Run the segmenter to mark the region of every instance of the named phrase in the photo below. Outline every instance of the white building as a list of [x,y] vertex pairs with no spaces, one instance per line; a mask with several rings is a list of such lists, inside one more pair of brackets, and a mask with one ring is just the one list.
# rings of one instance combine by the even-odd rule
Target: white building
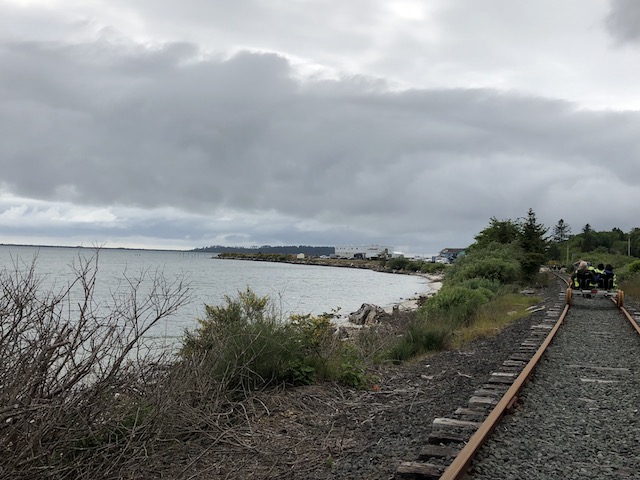
[[391,256],[393,252],[393,248],[388,246],[372,245],[358,246],[354,245],[335,246],[335,255],[340,258],[362,258],[367,259],[378,258],[382,256]]

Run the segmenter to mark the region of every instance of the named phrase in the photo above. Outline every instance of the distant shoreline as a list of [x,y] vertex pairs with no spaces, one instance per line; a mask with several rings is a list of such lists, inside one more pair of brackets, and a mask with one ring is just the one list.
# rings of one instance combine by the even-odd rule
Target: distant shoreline
[[416,272],[395,271],[380,264],[380,261],[376,259],[355,259],[323,258],[316,257],[294,258],[288,254],[241,254],[226,253],[211,258],[226,260],[237,260],[260,261],[266,262],[324,266],[354,268],[367,269],[385,273],[413,274]]
[[401,270],[395,270],[381,265],[380,260],[374,259],[347,259],[315,258],[311,257],[303,258],[293,258],[289,255],[275,254],[239,254],[237,255],[228,253],[223,256],[216,256],[211,258],[223,260],[240,260],[295,264],[302,265],[339,267],[346,268],[367,269],[382,273],[398,274],[419,276],[425,278],[428,283],[428,290],[417,293],[384,309],[390,314],[396,305],[403,310],[414,310],[418,308],[423,300],[435,294],[442,286],[442,274],[425,273]]
[[102,250],[115,250],[138,251],[168,252],[189,253],[200,253],[202,252],[197,252],[192,249],[180,250],[173,249],[145,248],[123,247],[93,246],[85,246],[79,245],[75,246],[63,245],[50,245],[26,244],[0,243],[0,247],[17,247],[40,248],[50,248],[73,249]]

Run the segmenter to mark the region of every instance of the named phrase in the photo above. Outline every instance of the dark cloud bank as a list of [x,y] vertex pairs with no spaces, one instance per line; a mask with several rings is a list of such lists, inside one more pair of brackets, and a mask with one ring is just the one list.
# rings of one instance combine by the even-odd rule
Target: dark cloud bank
[[[326,244],[372,242],[406,245],[427,250],[469,240],[491,217],[516,218],[532,207],[545,222],[576,218],[600,228],[637,226],[623,217],[610,218],[613,211],[629,211],[640,199],[635,187],[640,179],[640,115],[636,112],[587,111],[568,102],[488,89],[391,90],[382,83],[365,77],[299,79],[287,59],[275,54],[241,52],[229,58],[207,56],[191,43],[173,43],[151,47],[102,41],[84,44],[6,41],[0,44],[0,125],[4,139],[0,146],[3,189],[19,197],[100,207],[115,206],[155,210],[169,207],[193,216],[194,222],[159,221],[157,228],[192,238],[201,247],[209,234],[232,235],[254,242]],[[619,41],[638,41],[638,30],[613,9],[607,24]],[[603,208],[585,212],[586,198],[598,200],[598,188],[615,191]],[[253,218],[273,218],[267,225],[239,221],[217,224],[215,220],[240,213]],[[196,224],[204,218],[212,219],[210,226]],[[622,3],[637,13],[635,2]]]

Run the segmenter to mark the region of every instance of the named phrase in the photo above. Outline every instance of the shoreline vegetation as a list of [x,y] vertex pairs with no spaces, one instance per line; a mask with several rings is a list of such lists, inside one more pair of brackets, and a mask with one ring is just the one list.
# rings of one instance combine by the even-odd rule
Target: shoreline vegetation
[[[475,346],[458,355],[456,350],[494,338],[507,327],[541,309],[544,294],[557,299],[556,278],[540,267],[552,259],[545,231],[530,209],[527,218],[517,221],[492,219],[463,257],[448,266],[397,258],[357,266],[398,273],[444,276],[440,290],[415,309],[399,312],[345,337],[340,335],[328,314],[281,317],[267,297],[259,297],[250,289],[228,297],[218,305],[208,305],[196,328],[185,332],[177,352],[145,342],[145,332],[189,301],[189,286],[180,278],[169,280],[151,271],[125,277],[128,292],[113,292],[107,315],[94,297],[100,250],[72,265],[75,283],[56,290],[45,289],[38,275],[36,259],[28,269],[0,270],[0,442],[0,477],[9,479],[138,478],[202,479],[221,478],[388,478],[390,469],[417,447],[409,442],[417,424],[429,423],[417,415],[442,387],[442,399],[450,399],[449,385],[457,382],[470,392],[471,376],[455,366],[476,364]],[[625,293],[638,292],[640,260],[610,255]],[[582,259],[609,261],[602,252],[579,251]],[[355,262],[318,261],[325,265],[355,267]],[[81,299],[71,296],[72,290],[82,292]],[[492,349],[484,359],[496,356]]]

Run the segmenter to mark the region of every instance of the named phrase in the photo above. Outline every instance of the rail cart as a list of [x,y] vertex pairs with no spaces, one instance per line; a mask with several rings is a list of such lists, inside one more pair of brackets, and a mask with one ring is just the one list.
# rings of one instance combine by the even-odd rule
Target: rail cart
[[624,291],[617,289],[602,289],[597,287],[593,287],[585,289],[581,288],[574,288],[568,287],[566,290],[566,304],[571,305],[572,303],[573,296],[580,296],[584,298],[605,298],[614,300],[618,307],[622,307],[624,304]]

